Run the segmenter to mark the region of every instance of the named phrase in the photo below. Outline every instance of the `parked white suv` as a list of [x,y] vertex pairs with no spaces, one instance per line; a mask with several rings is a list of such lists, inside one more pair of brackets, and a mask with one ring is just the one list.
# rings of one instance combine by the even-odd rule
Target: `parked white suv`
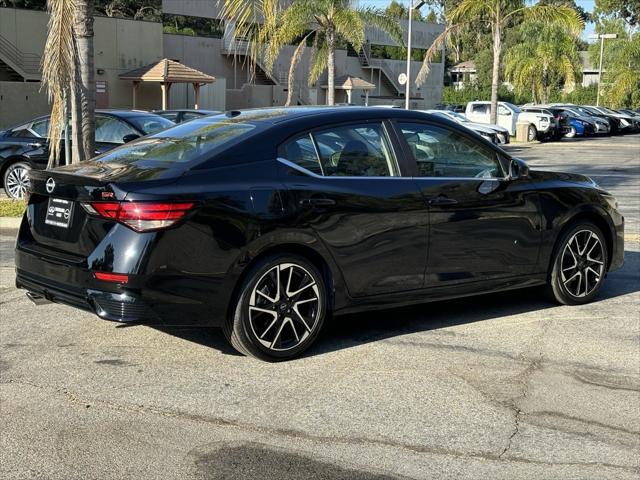
[[[498,115],[497,124],[507,129],[513,137],[516,133],[516,125],[518,121],[526,121],[529,123],[528,136],[529,141],[549,139],[553,137],[559,127],[554,119],[552,115],[542,113],[530,112],[524,112],[519,107],[508,102],[498,102]],[[467,104],[465,114],[467,118],[473,122],[489,124],[490,120],[491,103],[488,101],[474,101]]]

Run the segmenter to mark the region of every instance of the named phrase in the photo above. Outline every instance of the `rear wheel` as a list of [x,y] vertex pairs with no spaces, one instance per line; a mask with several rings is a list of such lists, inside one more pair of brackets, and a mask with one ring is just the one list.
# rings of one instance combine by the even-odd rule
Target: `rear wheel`
[[10,165],[6,170],[3,178],[5,191],[8,196],[14,199],[23,199],[29,186],[29,178],[28,173],[30,169],[29,165],[24,162],[17,162]]
[[296,255],[287,255],[279,254],[262,260],[249,274],[243,284],[231,318],[224,327],[225,334],[233,347],[241,353],[264,360],[271,361],[285,360],[298,356],[311,345],[316,338],[323,324],[327,307],[326,289],[323,277],[316,267],[305,259]]
[[595,297],[602,285],[607,271],[607,247],[603,232],[594,224],[590,222],[579,222],[570,228],[561,236],[555,250],[549,284],[549,291],[553,298],[561,304],[576,305],[588,303]]

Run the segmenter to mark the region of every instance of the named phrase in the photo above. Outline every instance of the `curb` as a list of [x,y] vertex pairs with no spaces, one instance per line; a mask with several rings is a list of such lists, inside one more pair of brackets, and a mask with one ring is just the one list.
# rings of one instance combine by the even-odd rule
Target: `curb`
[[22,219],[22,217],[0,217],[0,228],[5,229],[18,229],[20,226]]

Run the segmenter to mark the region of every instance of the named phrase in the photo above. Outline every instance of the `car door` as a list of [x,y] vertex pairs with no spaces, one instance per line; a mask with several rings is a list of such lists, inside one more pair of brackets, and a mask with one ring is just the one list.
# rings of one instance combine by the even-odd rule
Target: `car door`
[[508,180],[508,164],[497,150],[459,130],[444,126],[413,121],[400,121],[395,124],[405,144],[406,155],[412,160],[415,169],[414,178],[429,208],[429,250],[425,280],[425,286],[463,283],[495,278],[524,275],[535,272],[541,239],[540,220],[537,194],[529,188],[528,179]]
[[318,129],[300,134],[283,144],[279,150],[279,159],[288,190],[288,211],[295,211],[298,216],[297,223],[308,225],[322,241],[343,273],[350,295],[358,297],[417,289],[422,287],[426,259],[428,214],[423,199],[411,177],[403,177],[392,142],[398,142],[388,135],[388,124],[380,121],[367,121]]
[[[48,138],[49,117],[43,117],[13,129],[10,134],[11,142],[12,148],[16,155],[23,155],[29,158],[32,166],[38,168],[44,168],[47,164],[49,156],[49,142]],[[64,149],[61,147],[61,156],[64,157]]]
[[508,129],[514,136],[516,132],[517,114],[505,106],[499,103],[498,108],[498,125]]

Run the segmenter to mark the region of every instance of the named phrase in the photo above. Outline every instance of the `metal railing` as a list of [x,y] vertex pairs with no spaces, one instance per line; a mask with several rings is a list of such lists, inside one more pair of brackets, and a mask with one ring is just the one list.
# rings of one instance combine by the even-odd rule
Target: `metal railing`
[[371,57],[371,49],[370,44],[365,44],[358,53],[358,57],[362,66],[365,68],[379,69],[386,78],[389,83],[395,88],[398,93],[402,93],[404,90],[398,83],[393,73],[389,69],[383,59],[376,59]]
[[41,75],[40,68],[41,59],[40,55],[29,53],[25,53],[20,50],[10,41],[6,38],[0,35],[0,58],[4,60],[7,64],[15,70],[26,79],[40,79]]

